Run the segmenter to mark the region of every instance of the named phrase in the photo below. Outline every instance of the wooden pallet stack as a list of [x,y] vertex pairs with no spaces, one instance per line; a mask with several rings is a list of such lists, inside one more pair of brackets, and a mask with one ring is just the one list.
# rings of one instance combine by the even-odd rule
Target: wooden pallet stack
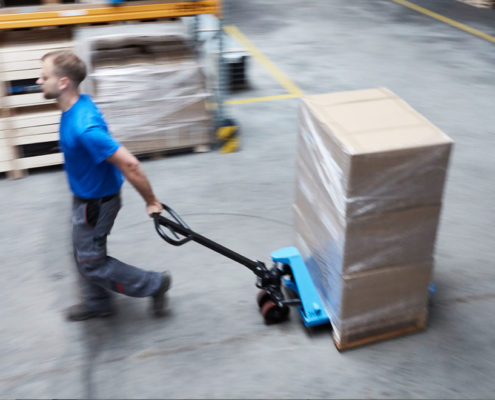
[[[46,100],[36,82],[40,75],[41,59],[44,54],[56,50],[69,49],[80,55],[75,46],[77,32],[102,28],[98,25],[114,26],[125,24],[124,32],[129,30],[128,25],[133,24],[133,32],[139,25],[147,25],[151,22],[175,19],[180,16],[211,13],[217,9],[218,3],[214,0],[191,1],[163,0],[128,1],[118,7],[113,7],[105,0],[0,0],[0,173],[6,172],[11,178],[22,177],[29,169],[61,164],[65,161],[58,149],[58,127],[60,115],[53,100]],[[198,148],[197,143],[180,143],[180,150],[207,150],[211,140],[209,121],[210,115],[198,122],[197,130],[205,133],[205,139]],[[164,146],[157,146],[156,140],[151,144],[142,140],[133,141],[131,150],[136,154],[160,152]],[[176,130],[181,139],[190,136],[190,132],[181,121],[172,121],[182,123]]]
[[9,161],[2,168],[13,177],[20,177],[29,169],[59,164],[63,163],[63,155],[57,150],[58,128],[60,114],[53,101],[45,99],[36,82],[40,75],[41,61],[42,56],[48,52],[73,48],[71,29],[65,28],[48,28],[46,29],[33,29],[18,31],[8,31],[3,33],[0,49],[0,80],[2,87],[1,105],[3,110],[3,115],[1,119],[1,129],[4,147],[10,147],[9,151],[2,152],[3,162]]

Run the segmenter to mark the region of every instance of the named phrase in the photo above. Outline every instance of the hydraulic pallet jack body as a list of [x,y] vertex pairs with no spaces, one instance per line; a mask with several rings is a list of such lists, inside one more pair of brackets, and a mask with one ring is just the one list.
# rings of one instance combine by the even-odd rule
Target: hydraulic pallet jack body
[[[161,205],[169,213],[173,220],[158,214],[153,214],[156,231],[165,241],[174,246],[180,246],[192,241],[204,246],[230,259],[243,265],[252,271],[257,277],[256,285],[260,290],[257,301],[264,319],[267,324],[279,323],[287,319],[290,311],[289,306],[297,306],[305,326],[310,327],[330,323],[329,317],[325,311],[317,291],[299,251],[294,247],[283,248],[272,253],[271,257],[274,264],[272,268],[267,268],[263,262],[249,259],[206,238],[191,230],[175,211],[165,205]],[[286,297],[281,288],[285,287],[286,291],[293,294],[290,298]],[[175,238],[167,235],[162,227],[167,228]]]

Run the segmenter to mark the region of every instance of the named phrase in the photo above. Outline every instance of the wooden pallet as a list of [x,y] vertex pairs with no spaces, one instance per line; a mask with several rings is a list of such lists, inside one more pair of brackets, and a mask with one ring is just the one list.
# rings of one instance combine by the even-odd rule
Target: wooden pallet
[[14,160],[14,170],[22,172],[22,175],[17,175],[16,177],[22,177],[26,176],[28,170],[38,168],[52,166],[56,165],[60,165],[64,163],[64,158],[62,153],[58,153],[54,154],[50,154],[33,157],[25,157]]
[[339,332],[338,328],[334,327],[333,339],[336,346],[339,351],[344,351],[358,347],[386,340],[400,337],[414,333],[420,332],[426,329],[427,313],[426,313],[410,318],[393,320],[349,332]]
[[[14,157],[12,146],[10,146],[9,140],[5,138],[1,138],[3,139],[0,139],[0,172],[7,172],[11,171],[12,167],[12,161]],[[0,136],[2,134],[1,130],[0,132]]]
[[59,141],[59,123],[61,115],[60,111],[53,107],[35,107],[18,110],[16,114],[8,119],[11,127],[11,139],[12,145],[24,145],[44,142]]
[[24,157],[23,146],[54,142],[59,140],[59,132],[60,111],[53,106],[26,107],[10,110],[12,115],[4,120],[9,127],[9,134],[10,144],[14,153],[14,159],[11,163],[12,178],[19,178],[25,176],[29,169],[55,165],[63,163],[63,158],[60,153],[54,154],[45,154],[29,157]]
[[157,156],[171,155],[172,154],[190,152],[199,153],[208,152],[212,149],[209,143],[186,143],[171,145],[170,140],[164,139],[156,139],[153,140],[124,141],[122,143],[130,152],[139,157]]
[[50,51],[73,49],[72,32],[71,28],[61,28],[55,27],[26,30],[1,32],[0,41],[0,102],[3,112],[3,135],[10,150],[8,154],[3,150],[3,157],[10,157],[8,164],[2,165],[0,169],[7,169],[8,176],[15,179],[25,176],[29,169],[54,165],[63,163],[63,158],[61,154],[43,154],[31,157],[24,157],[23,152],[25,146],[58,141],[58,126],[60,118],[60,113],[54,105],[55,101],[45,99],[42,93],[32,93],[16,94],[11,89],[15,86],[23,86],[27,82],[15,82],[28,79],[27,84],[34,85],[40,74],[42,56]]
[[70,29],[64,28],[52,28],[48,29],[41,29],[29,31],[15,31],[3,32],[0,44],[0,81],[4,88],[4,98],[2,103],[3,107],[8,108],[30,107],[33,106],[54,103],[54,100],[46,100],[41,93],[32,93],[18,94],[10,93],[15,81],[24,80],[31,80],[34,86],[36,79],[40,76],[41,62],[41,57],[48,52],[59,50],[72,49],[73,47],[72,37]]
[[10,112],[4,107],[3,101],[4,97],[4,86],[0,84],[0,173],[6,172],[9,177],[12,177],[11,172],[13,167],[12,163],[16,156],[11,145],[10,140],[10,126],[7,118]]

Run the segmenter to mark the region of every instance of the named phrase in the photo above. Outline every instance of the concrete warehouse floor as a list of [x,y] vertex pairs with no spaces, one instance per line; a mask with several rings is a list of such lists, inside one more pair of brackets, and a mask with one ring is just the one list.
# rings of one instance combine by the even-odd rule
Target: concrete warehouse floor
[[[76,272],[71,259],[70,198],[64,174],[60,169],[33,172],[27,179],[0,182],[1,253],[0,394],[4,398],[486,398],[493,396],[495,369],[495,335],[494,202],[495,94],[495,44],[388,0],[276,1],[232,1],[233,24],[307,94],[387,86],[456,140],[437,249],[434,282],[438,289],[426,332],[341,353],[333,345],[330,328],[308,334],[293,309],[291,321],[277,326],[265,326],[255,304],[254,275],[248,270],[194,243],[178,249],[168,245],[157,236],[137,193],[126,183],[123,208],[110,239],[110,254],[148,269],[170,269],[175,278],[168,317],[156,321],[147,314],[148,299],[116,298],[120,314],[110,319],[71,323],[63,321],[62,310],[77,300]],[[269,262],[270,252],[292,244],[292,205],[298,98],[230,106],[230,110],[242,127],[243,147],[240,153],[222,155],[216,152],[174,157],[143,163],[159,197],[182,214],[193,229],[250,257]],[[414,0],[420,5],[495,36],[495,10],[481,10],[450,0]],[[266,96],[287,93],[254,59],[250,68],[251,91],[232,98]]]

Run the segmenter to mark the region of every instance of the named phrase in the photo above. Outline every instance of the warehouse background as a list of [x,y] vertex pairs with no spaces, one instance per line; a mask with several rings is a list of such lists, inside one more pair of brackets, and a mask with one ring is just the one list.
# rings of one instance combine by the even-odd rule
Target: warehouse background
[[304,2],[230,1],[230,31],[238,46],[249,52],[248,87],[228,94],[226,109],[241,129],[240,151],[223,155],[217,149],[203,154],[189,153],[142,161],[159,198],[177,210],[195,230],[250,257],[269,262],[270,252],[294,242],[293,211],[299,96],[382,87],[390,89],[456,141],[449,170],[437,244],[433,282],[437,289],[425,332],[341,353],[336,350],[329,327],[307,332],[294,311],[289,323],[265,327],[255,303],[256,292],[253,273],[195,244],[177,249],[166,245],[153,230],[152,222],[146,217],[141,198],[127,185],[124,190],[124,206],[111,237],[110,250],[126,261],[154,270],[171,269],[175,279],[168,318],[153,321],[146,313],[147,301],[118,298],[119,314],[114,319],[72,324],[63,321],[62,310],[77,299],[77,276],[73,268],[70,245],[70,196],[61,167],[28,169],[29,176],[17,180],[1,179],[2,223],[0,263],[2,269],[1,392],[6,398],[330,398],[411,398],[475,398],[491,397],[495,355],[493,348],[495,281],[493,269],[494,171],[493,156],[495,35],[494,10],[476,7],[454,0],[396,0]]

